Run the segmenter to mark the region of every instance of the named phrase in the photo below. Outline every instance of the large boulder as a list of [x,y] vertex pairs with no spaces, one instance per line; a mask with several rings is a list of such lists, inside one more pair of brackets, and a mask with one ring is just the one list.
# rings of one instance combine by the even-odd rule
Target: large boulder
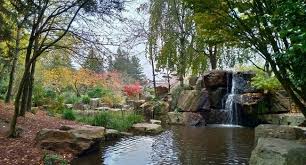
[[150,119],[154,118],[156,119],[160,119],[164,116],[166,115],[169,110],[169,104],[167,102],[161,101],[150,101],[143,103],[140,107],[138,111],[139,112],[143,114],[146,122],[150,122]]
[[263,124],[258,126],[255,128],[255,141],[256,141],[260,138],[278,138],[290,140],[301,140],[306,139],[306,129],[302,127],[289,126],[283,125],[275,125],[267,124]]
[[209,91],[209,99],[211,106],[211,108],[217,109],[221,109],[225,108],[223,106],[225,105],[223,105],[225,101],[224,99],[226,94],[228,93],[227,88],[223,87],[219,87],[217,88]]
[[210,104],[208,92],[204,89],[200,91],[196,90],[186,90],[182,91],[178,99],[178,103],[177,106],[181,111],[186,111],[193,112],[200,111],[206,109],[210,109]]
[[72,126],[66,125],[68,126],[63,126],[59,129],[43,129],[37,133],[36,138],[36,143],[42,148],[48,150],[56,151],[62,153],[71,153],[75,155],[80,155],[84,153],[98,149],[98,143],[104,139],[105,131],[104,127],[84,126]]
[[257,104],[265,98],[263,93],[243,93],[245,94],[238,95],[237,99],[235,99],[235,102],[241,105],[246,106],[255,105]]
[[168,116],[168,121],[167,119],[168,124],[171,124],[184,125],[183,113],[179,112],[170,112],[166,115]]
[[305,122],[305,118],[303,114],[301,113],[285,113],[283,114],[269,114],[259,115],[258,118],[262,121],[266,123],[280,125],[285,125],[298,126]]
[[211,88],[220,87],[227,87],[229,78],[230,78],[230,73],[226,71],[220,70],[215,70],[208,72],[204,74],[203,79],[204,77],[204,83],[205,87],[211,89]]
[[146,100],[136,100],[132,102],[134,103],[133,104],[134,110],[138,110],[141,109],[141,104],[142,106],[145,102],[146,104]]
[[277,91],[272,93],[271,93],[270,97],[271,105],[271,113],[286,113],[290,111],[291,109],[291,102],[292,102],[286,91]]
[[199,113],[186,112],[184,113],[183,114],[183,120],[185,125],[190,126],[205,125],[206,123],[202,115]]
[[258,143],[256,147],[252,152],[250,160],[250,165],[305,165],[306,163],[306,145],[298,142],[298,141],[289,140],[274,138],[258,138]]
[[122,138],[122,134],[118,131],[113,129],[106,129],[105,134],[105,140],[110,141],[116,140],[120,138],[121,136]]
[[229,112],[228,110],[218,109],[212,109],[208,111],[207,110],[204,114],[206,115],[204,117],[207,124],[223,124],[228,122],[229,120]]
[[132,126],[131,131],[135,133],[136,134],[157,134],[162,132],[163,131],[162,126],[158,124],[142,123],[137,123]]

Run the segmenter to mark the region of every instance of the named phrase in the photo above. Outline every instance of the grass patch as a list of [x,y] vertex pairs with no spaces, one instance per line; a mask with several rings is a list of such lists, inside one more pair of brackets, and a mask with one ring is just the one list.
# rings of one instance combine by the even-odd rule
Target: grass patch
[[125,113],[117,112],[102,112],[98,114],[93,116],[77,116],[77,121],[87,124],[95,126],[101,126],[112,129],[115,129],[119,131],[126,131],[130,128],[131,128],[133,124],[138,123],[143,121],[143,117],[140,115],[135,114],[132,112],[123,112]]
[[44,164],[45,165],[67,165],[68,163],[68,161],[63,159],[62,157],[56,154],[45,154],[43,158]]

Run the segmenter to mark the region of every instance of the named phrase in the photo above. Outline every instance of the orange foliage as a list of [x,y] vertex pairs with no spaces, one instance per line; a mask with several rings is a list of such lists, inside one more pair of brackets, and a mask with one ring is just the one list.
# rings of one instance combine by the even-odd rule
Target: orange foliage
[[122,89],[122,78],[120,73],[116,72],[95,73],[95,72],[85,69],[73,70],[68,68],[62,67],[58,67],[60,68],[56,68],[44,71],[44,76],[43,80],[44,86],[50,87],[54,89],[58,92],[61,92],[64,88],[69,87],[71,87],[78,92],[80,88],[84,87],[85,88],[89,88],[98,86],[110,89],[115,92],[120,92]]

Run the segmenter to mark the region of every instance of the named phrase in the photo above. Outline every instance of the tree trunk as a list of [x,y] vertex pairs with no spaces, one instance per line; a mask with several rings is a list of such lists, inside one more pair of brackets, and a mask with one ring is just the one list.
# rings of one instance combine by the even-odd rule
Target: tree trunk
[[151,62],[152,72],[152,77],[154,92],[154,94],[155,98],[157,93],[156,92],[156,80],[155,75],[156,77],[155,72],[155,67],[154,63],[153,50],[155,53],[155,45],[154,48],[151,46],[150,45],[149,52],[149,57]]
[[18,90],[16,95],[15,102],[14,114],[12,119],[10,123],[10,129],[8,135],[10,137],[16,137],[16,130],[15,132],[16,128],[17,118],[19,114],[20,106],[20,101],[22,94],[22,92],[24,88],[25,82],[28,76],[28,74],[27,74],[29,70],[31,65],[29,64],[27,65],[26,66],[26,67],[22,77],[22,81],[21,79]]
[[9,103],[11,99],[12,94],[12,90],[14,82],[15,77],[15,73],[17,62],[19,55],[19,49],[21,34],[21,28],[19,27],[17,27],[17,34],[15,46],[15,51],[13,59],[13,61],[10,73],[9,83],[7,92],[5,100],[6,103]]
[[34,61],[32,65],[31,72],[29,80],[28,91],[28,96],[27,100],[28,98],[27,102],[26,111],[30,111],[32,106],[32,96],[34,85],[34,77],[35,71],[36,61]]
[[216,45],[212,46],[213,45],[209,45],[209,58],[211,66],[212,71],[213,70],[217,69],[217,61],[218,63],[217,59],[217,55],[218,51],[217,49],[218,49]]
[[28,76],[25,82],[22,93],[21,106],[19,112],[19,116],[23,116],[24,118],[27,107],[29,94],[30,77],[30,73],[28,73]]

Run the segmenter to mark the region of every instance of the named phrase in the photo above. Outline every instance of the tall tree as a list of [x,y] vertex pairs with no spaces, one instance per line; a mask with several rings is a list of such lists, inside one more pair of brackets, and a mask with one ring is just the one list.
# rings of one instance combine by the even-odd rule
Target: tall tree
[[[183,79],[186,74],[192,65],[195,58],[194,59],[195,52],[193,48],[195,29],[194,31],[193,11],[189,9],[184,1],[178,0],[168,0],[164,1],[160,0],[154,0],[151,2],[150,15],[150,29],[149,46],[152,56],[157,56],[158,66],[165,68],[174,68],[178,75],[182,86],[183,84]],[[197,65],[201,65],[204,63],[199,63],[197,59]]]
[[140,63],[140,59],[135,56],[129,57],[128,53],[124,51],[119,48],[117,51],[117,53],[114,60],[110,60],[113,61],[109,63],[111,63],[110,70],[115,70],[126,75],[134,81],[138,81],[142,82],[145,78],[145,76],[143,73],[143,69]]
[[83,68],[91,70],[97,73],[102,72],[104,71],[103,64],[103,59],[101,59],[101,56],[100,58],[94,48],[91,48],[88,53],[87,57],[85,57],[85,60],[83,64],[82,65]]
[[[35,70],[35,64],[37,59],[43,54],[56,46],[57,43],[69,34],[75,34],[70,30],[78,15],[82,14],[83,16],[90,13],[90,15],[111,15],[113,10],[113,9],[122,10],[122,1],[120,0],[111,1],[95,0],[71,0],[63,2],[62,0],[39,0],[37,1],[26,1],[27,9],[33,12],[29,19],[30,21],[29,31],[30,33],[26,50],[25,63],[25,67],[22,78],[19,85],[15,100],[15,109],[13,118],[11,122],[9,136],[14,137],[15,135],[15,128],[18,114],[23,114],[27,109],[31,107],[32,89]],[[21,3],[25,1],[17,1]]]

